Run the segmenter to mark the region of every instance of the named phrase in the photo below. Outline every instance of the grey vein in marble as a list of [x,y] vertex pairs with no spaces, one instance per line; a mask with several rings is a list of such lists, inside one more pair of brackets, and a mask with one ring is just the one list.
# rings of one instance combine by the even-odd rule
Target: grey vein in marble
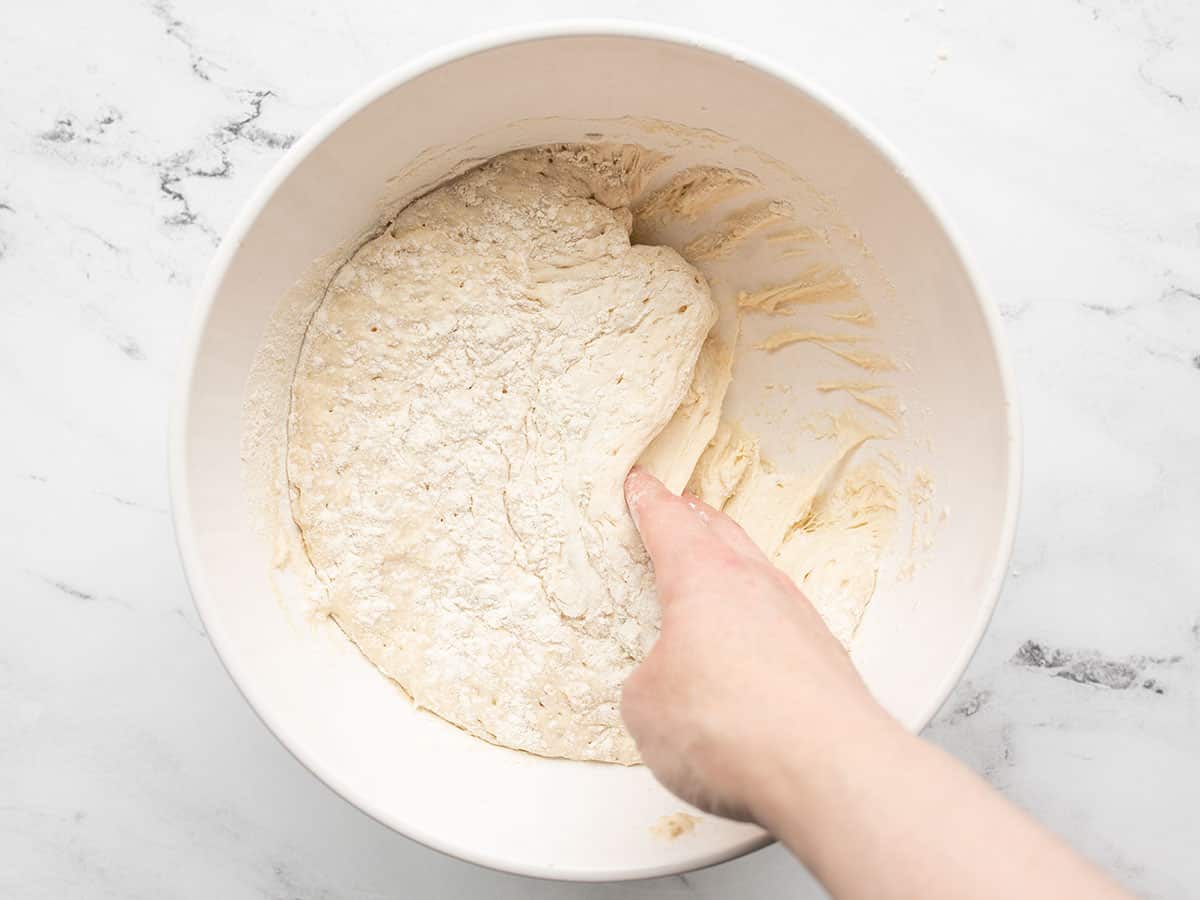
[[1142,678],[1148,668],[1168,668],[1182,662],[1184,657],[1178,654],[1168,657],[1131,657],[1123,659],[1111,659],[1094,652],[1076,652],[1048,648],[1033,640],[1027,640],[1014,654],[1012,663],[1024,667],[1048,670],[1055,677],[1067,679],[1076,683],[1123,690],[1138,686],[1161,695],[1166,691],[1154,678]]
[[[755,900],[820,896],[811,878],[779,847],[688,876],[615,886],[551,884],[492,873],[431,852],[384,829],[321,787],[265,730],[221,668],[192,609],[166,516],[165,433],[173,370],[217,238],[297,133],[372,77],[471,31],[595,11],[577,0],[423,7],[372,0],[263,7],[224,0],[137,0],[123,4],[13,4],[0,35],[0,373],[9,429],[0,445],[6,524],[0,532],[0,579],[9,602],[0,647],[0,895],[42,900],[70,897],[467,897],[602,900],[680,896]],[[1022,518],[1009,579],[989,630],[963,680],[925,733],[1141,894],[1187,898],[1199,883],[1200,736],[1200,416],[1200,119],[1200,5],[1186,0],[1014,0],[1008,4],[914,2],[905,14],[883,0],[798,5],[746,0],[734,17],[716,0],[655,4],[611,0],[605,13],[713,31],[800,70],[862,114],[898,147],[909,168],[943,203],[998,305],[1019,388],[1026,443]]]
[[[212,133],[202,150],[190,149],[178,152],[156,163],[160,192],[179,207],[177,212],[164,218],[165,224],[181,226],[196,226],[212,237],[216,237],[210,226],[199,219],[182,187],[185,178],[211,179],[223,179],[231,177],[234,168],[228,145],[241,141],[275,150],[287,149],[295,141],[295,136],[267,130],[256,124],[262,115],[264,102],[275,94],[269,90],[240,91],[246,107],[244,111],[220,126]],[[208,166],[197,163],[197,156],[215,153],[216,162]]]
[[166,35],[183,46],[188,53],[191,72],[204,81],[212,81],[210,69],[219,67],[197,50],[191,32],[182,20],[176,16],[173,4],[165,0],[155,0],[151,5],[152,12],[163,26]]

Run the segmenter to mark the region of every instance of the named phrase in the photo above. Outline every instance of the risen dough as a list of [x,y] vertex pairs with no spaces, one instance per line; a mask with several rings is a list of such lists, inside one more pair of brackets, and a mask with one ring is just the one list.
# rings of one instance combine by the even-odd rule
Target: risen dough
[[635,148],[556,148],[522,151],[499,158],[414,202],[385,233],[363,247],[337,275],[305,338],[293,386],[287,459],[294,514],[335,619],[372,662],[402,685],[418,704],[485,739],[544,755],[631,762],[638,757],[617,712],[621,684],[657,635],[658,609],[648,561],[625,508],[621,486],[626,473],[686,399],[696,414],[672,429],[655,458],[679,488],[715,431],[729,371],[728,351],[710,343],[698,392],[688,395],[693,369],[717,313],[705,282],[673,249],[630,245],[629,191],[642,160]]

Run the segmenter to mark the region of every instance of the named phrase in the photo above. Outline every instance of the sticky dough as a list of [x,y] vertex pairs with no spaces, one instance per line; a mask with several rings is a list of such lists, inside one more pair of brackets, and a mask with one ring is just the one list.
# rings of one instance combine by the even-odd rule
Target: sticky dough
[[683,403],[696,414],[671,425],[661,463],[670,470],[679,456],[699,457],[715,429],[729,354],[713,343],[703,350],[713,387],[691,388],[691,376],[717,314],[705,280],[670,248],[630,245],[629,191],[642,160],[636,151],[556,148],[504,156],[414,202],[385,233],[363,247],[338,274],[304,341],[293,388],[288,460],[294,515],[336,621],[368,658],[423,706],[483,739],[543,755],[630,762],[638,757],[618,713],[620,686],[657,636],[658,608],[648,560],[625,507],[622,484],[629,469]]
[[[680,253],[666,247],[631,245],[631,204],[653,159],[635,147],[557,146],[521,151],[498,158],[410,204],[384,233],[362,247],[336,275],[306,334],[293,383],[287,459],[292,511],[330,614],[369,659],[424,707],[485,740],[543,755],[631,763],[639,758],[618,712],[621,685],[658,637],[659,613],[649,561],[625,508],[621,484],[636,460],[676,491],[686,488],[739,521],[764,551],[803,586],[836,635],[848,645],[873,589],[881,555],[895,528],[899,498],[884,462],[858,460],[859,449],[886,434],[847,416],[832,423],[828,463],[802,475],[777,472],[753,436],[721,416],[733,373],[737,328],[710,335],[718,314],[705,279]],[[754,185],[749,175],[694,168],[672,179],[638,207],[654,220],[678,216],[687,222]],[[779,315],[796,306],[853,299],[856,286],[838,270],[809,266],[787,283],[740,294],[740,315]],[[718,257],[789,214],[786,204],[754,200],[684,246],[693,262]],[[861,345],[863,338],[789,329],[760,344],[767,353],[809,343],[863,370],[887,370],[891,362]],[[822,385],[848,394],[870,413],[893,401],[872,382]]]

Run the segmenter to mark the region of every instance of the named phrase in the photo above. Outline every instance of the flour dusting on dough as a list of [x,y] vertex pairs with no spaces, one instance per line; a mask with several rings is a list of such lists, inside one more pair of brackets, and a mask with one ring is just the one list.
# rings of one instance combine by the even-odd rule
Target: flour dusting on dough
[[657,635],[658,609],[648,559],[625,508],[622,487],[626,472],[685,399],[697,357],[717,314],[704,281],[673,249],[629,245],[628,173],[639,157],[628,150],[569,147],[525,151],[500,158],[414,202],[339,272],[305,339],[293,389],[288,459],[294,514],[313,565],[327,589],[330,614],[373,662],[402,685],[418,704],[487,740],[545,755],[632,762],[638,757],[617,711],[621,685]]
[[[924,549],[933,530],[931,479],[907,475],[882,446],[904,431],[905,406],[886,377],[902,365],[874,348],[875,317],[856,281],[836,259],[822,257],[829,233],[794,219],[791,204],[762,194],[759,179],[745,171],[707,166],[686,167],[646,194],[641,185],[666,164],[664,155],[620,144],[541,146],[497,157],[413,202],[337,271],[307,331],[292,388],[286,460],[291,509],[326,610],[373,664],[403,687],[415,702],[484,740],[547,756],[634,763],[639,755],[619,716],[620,685],[657,638],[659,613],[649,561],[625,508],[621,485],[635,460],[677,491],[685,488],[737,520],[769,557],[800,584],[841,642],[849,646],[875,590],[882,558],[893,542],[903,503],[915,505],[911,545]],[[805,423],[821,456],[795,471],[777,467],[754,434],[727,416],[741,353],[811,343],[865,372],[856,380],[796,381],[762,387],[788,397],[843,398],[851,407],[821,409]],[[721,267],[755,246],[780,261],[802,253],[804,264],[760,274],[759,287],[728,283]],[[853,327],[833,334],[805,322],[739,344],[742,318],[775,321],[754,315],[828,317]],[[692,224],[681,250],[631,243],[631,236],[672,234],[673,221]],[[665,819],[668,838],[692,831],[697,818],[682,812]],[[724,215],[726,200],[742,206]]]

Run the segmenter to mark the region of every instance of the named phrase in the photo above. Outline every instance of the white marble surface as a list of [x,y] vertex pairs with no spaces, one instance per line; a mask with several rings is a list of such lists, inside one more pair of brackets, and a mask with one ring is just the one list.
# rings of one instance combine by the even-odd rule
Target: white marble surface
[[293,138],[357,85],[422,51],[487,28],[552,16],[602,13],[689,25],[770,53],[830,88],[886,132],[956,219],[1002,309],[1025,408],[1027,477],[1017,551],[998,614],[963,684],[927,733],[1143,894],[1179,898],[1200,891],[1200,448],[1200,7],[1190,0],[922,0],[906,6],[878,0],[793,4],[613,0],[599,8],[572,0],[414,4],[366,0],[167,0],[88,3],[42,0],[8,8],[0,38],[0,382],[7,424],[0,442],[0,573],[5,615],[0,631],[0,896],[25,898],[808,897],[805,873],[779,848],[686,877],[630,885],[567,886],[498,875],[436,854],[383,829],[335,797],[292,760],[243,704],[202,634],[180,571],[167,510],[164,443],[167,400],[197,286],[218,238],[244,199]]

